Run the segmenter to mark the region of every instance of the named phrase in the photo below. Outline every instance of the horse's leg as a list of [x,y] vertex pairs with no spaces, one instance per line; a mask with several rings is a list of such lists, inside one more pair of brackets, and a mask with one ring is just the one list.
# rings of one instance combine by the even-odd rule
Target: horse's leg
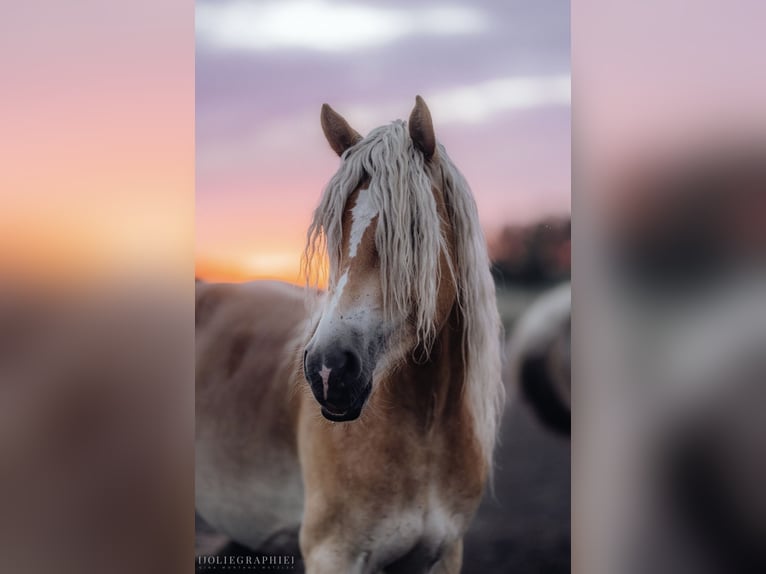
[[368,562],[369,555],[354,552],[351,532],[347,533],[323,513],[319,513],[309,505],[299,532],[299,544],[305,567],[305,574],[371,574]]
[[384,574],[459,574],[462,563],[462,540],[459,540],[448,546],[438,559],[429,561],[427,556],[415,549],[395,562],[387,566],[384,570]]
[[319,544],[311,547],[301,544],[301,550],[305,566],[305,574],[374,574],[370,569],[368,560],[369,556],[365,554],[354,556],[341,541],[337,543],[326,538]]
[[459,574],[462,566],[463,548],[463,542],[461,538],[447,548],[439,561],[434,566],[430,572],[430,574]]

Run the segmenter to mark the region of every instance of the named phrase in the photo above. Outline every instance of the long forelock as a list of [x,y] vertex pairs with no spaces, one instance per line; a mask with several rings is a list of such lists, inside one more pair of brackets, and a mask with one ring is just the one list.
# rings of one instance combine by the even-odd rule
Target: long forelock
[[343,217],[350,196],[364,180],[368,179],[367,193],[378,215],[375,239],[379,259],[384,312],[388,320],[412,320],[415,324],[418,340],[428,348],[435,335],[434,322],[437,300],[440,254],[446,249],[430,179],[425,168],[423,156],[412,144],[404,122],[398,121],[374,130],[369,136],[345,152],[340,168],[327,185],[308,232],[304,263],[306,278],[322,278],[320,257],[326,253],[329,260],[328,286],[333,289],[339,278],[342,244]]
[[[342,254],[343,217],[349,198],[366,178],[369,182],[367,193],[378,213],[375,241],[381,265],[380,273],[384,312],[389,320],[411,319],[415,324],[418,342],[429,350],[436,335],[435,321],[440,273],[440,255],[448,250],[431,182],[422,153],[413,146],[404,121],[397,121],[375,130],[343,154],[340,168],[327,185],[309,227],[303,261],[303,268],[307,281],[327,279],[331,291],[339,279]],[[500,376],[500,325],[486,244],[479,222],[476,206],[466,181],[451,161],[442,145],[438,144],[437,154],[442,174],[442,188],[454,239],[454,253],[445,257],[455,281],[461,320],[464,330],[463,354],[466,367],[465,391],[472,414],[477,422],[476,433],[487,463],[491,464],[493,447],[504,402],[504,389]],[[329,277],[325,264],[329,262]]]

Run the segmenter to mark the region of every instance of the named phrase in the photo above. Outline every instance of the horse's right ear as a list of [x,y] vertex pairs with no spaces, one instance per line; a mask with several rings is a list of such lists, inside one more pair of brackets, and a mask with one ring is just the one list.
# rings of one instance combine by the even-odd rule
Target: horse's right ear
[[422,97],[417,94],[415,106],[412,111],[408,123],[410,136],[414,144],[424,155],[426,161],[430,160],[434,155],[436,148],[436,142],[432,120],[430,112]]
[[322,105],[321,114],[321,123],[324,134],[332,149],[340,156],[349,148],[361,140],[362,136],[351,127],[346,120],[325,103]]

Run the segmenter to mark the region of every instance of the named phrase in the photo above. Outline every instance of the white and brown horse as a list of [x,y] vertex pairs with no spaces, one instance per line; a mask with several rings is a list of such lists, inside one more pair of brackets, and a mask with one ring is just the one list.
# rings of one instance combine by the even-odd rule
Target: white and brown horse
[[300,528],[300,545],[308,573],[460,572],[463,540],[492,468],[492,454],[504,399],[501,377],[500,325],[487,253],[470,188],[435,138],[429,110],[419,96],[408,123],[398,120],[363,137],[326,104],[321,110],[322,129],[342,163],[324,192],[309,229],[304,263],[309,277],[329,258],[329,287],[307,312],[305,290],[272,281],[237,285],[197,283],[196,476],[197,510],[212,526],[239,542],[256,549],[278,532]]

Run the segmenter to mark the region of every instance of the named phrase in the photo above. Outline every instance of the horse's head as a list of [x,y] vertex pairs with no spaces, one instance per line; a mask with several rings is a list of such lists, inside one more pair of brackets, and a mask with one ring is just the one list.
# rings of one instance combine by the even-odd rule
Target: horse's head
[[323,307],[304,354],[304,372],[324,416],[332,421],[349,421],[358,418],[377,380],[386,372],[409,356],[426,356],[435,337],[448,318],[458,296],[452,257],[454,240],[444,188],[444,167],[440,160],[430,114],[423,100],[418,96],[407,126],[401,121],[376,129],[365,139],[325,103],[321,111],[322,130],[334,151],[342,158],[342,164],[325,191],[310,229],[306,260],[309,267],[316,252],[327,250],[330,267],[330,280]]

